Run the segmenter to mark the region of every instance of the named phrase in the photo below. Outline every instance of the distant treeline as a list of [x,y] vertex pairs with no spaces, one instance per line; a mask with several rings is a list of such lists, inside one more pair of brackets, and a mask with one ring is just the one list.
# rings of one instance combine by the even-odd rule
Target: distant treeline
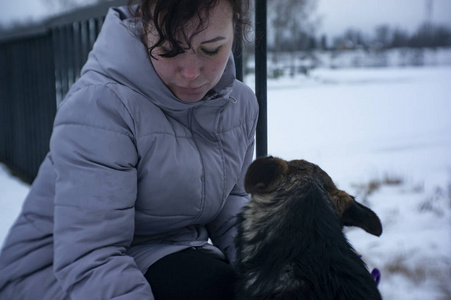
[[324,48],[341,49],[371,48],[384,49],[401,48],[405,47],[412,48],[428,48],[451,47],[451,28],[440,25],[425,23],[414,32],[410,33],[405,30],[397,28],[392,28],[387,25],[383,25],[376,28],[375,33],[372,37],[365,36],[361,31],[354,29],[349,29],[342,35],[334,38],[330,47],[327,43],[326,37],[321,38],[320,46]]
[[[267,46],[270,52],[291,52],[321,50],[332,50],[367,49],[373,50],[378,49],[409,48],[430,48],[451,47],[451,28],[446,26],[426,23],[419,27],[415,32],[411,33],[405,30],[397,28],[392,28],[387,25],[382,25],[377,27],[373,35],[368,35],[357,29],[348,29],[342,34],[331,38],[329,35],[325,34],[321,36],[317,36],[303,32],[296,35],[291,34],[283,36],[278,40],[277,47],[271,44]],[[249,45],[251,49],[253,45]]]

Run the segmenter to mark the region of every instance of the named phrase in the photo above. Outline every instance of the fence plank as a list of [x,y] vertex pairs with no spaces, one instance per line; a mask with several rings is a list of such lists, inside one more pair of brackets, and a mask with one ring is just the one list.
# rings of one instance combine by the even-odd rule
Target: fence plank
[[0,160],[5,163],[27,181],[31,182],[35,176],[42,160],[48,151],[48,143],[51,131],[51,125],[56,111],[55,92],[54,86],[55,82],[51,33],[15,40],[9,43],[0,43],[1,63],[1,72],[0,107],[2,111],[0,125],[2,129],[0,139]]

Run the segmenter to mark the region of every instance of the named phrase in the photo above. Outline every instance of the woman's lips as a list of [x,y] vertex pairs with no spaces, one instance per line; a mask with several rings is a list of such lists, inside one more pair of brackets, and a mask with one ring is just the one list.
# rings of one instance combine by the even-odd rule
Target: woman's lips
[[178,91],[185,94],[196,94],[200,93],[203,89],[204,85],[200,85],[202,86],[192,88],[190,87],[183,87],[177,86]]

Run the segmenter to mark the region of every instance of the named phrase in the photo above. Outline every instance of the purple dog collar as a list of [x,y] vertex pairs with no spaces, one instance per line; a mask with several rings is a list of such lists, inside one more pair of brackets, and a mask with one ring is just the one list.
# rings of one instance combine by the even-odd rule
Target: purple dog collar
[[[378,286],[380,282],[381,278],[381,273],[379,269],[378,268],[374,268],[371,273],[372,276],[376,284],[376,286]],[[362,255],[359,253],[357,253],[360,258],[362,258]]]
[[379,269],[375,268],[374,268],[371,273],[372,276],[375,281],[377,286],[379,285],[381,278],[381,273]]

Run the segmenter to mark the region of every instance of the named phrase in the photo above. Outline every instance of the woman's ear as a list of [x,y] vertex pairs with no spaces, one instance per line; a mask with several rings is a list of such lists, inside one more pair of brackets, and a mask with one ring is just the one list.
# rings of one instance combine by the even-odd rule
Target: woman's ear
[[244,185],[246,192],[253,194],[263,194],[271,192],[277,185],[285,171],[287,163],[284,160],[277,158],[272,157],[260,158],[254,161],[249,167],[246,174],[245,178]]

